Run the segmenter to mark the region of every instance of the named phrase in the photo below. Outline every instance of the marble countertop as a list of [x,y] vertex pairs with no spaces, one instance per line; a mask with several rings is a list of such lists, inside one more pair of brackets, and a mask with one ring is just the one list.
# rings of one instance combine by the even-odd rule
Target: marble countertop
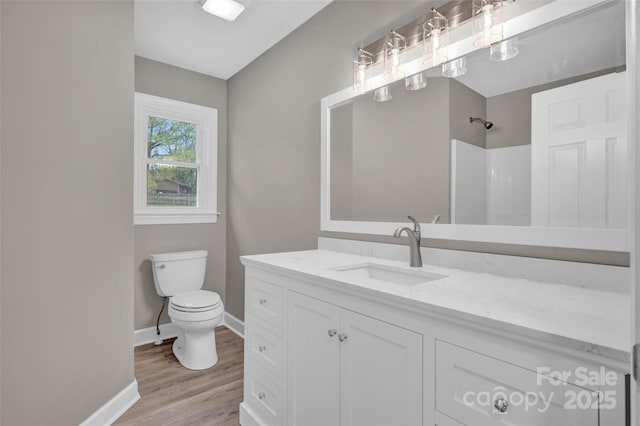
[[[630,338],[630,298],[626,294],[513,278],[426,265],[421,268],[409,268],[409,263],[324,250],[303,251],[246,256],[241,257],[243,264],[318,279],[325,283],[348,286],[364,293],[379,295],[383,294],[394,300],[468,320],[483,320],[489,325],[533,337],[624,361],[629,360]],[[447,277],[417,285],[406,286],[360,276],[335,269],[367,263],[373,263],[414,272],[418,269],[426,273],[439,274]]]

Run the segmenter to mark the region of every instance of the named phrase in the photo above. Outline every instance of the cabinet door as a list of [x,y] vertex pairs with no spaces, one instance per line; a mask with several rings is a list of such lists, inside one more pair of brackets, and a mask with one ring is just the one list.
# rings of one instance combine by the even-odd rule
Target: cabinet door
[[349,311],[342,309],[340,330],[341,344],[341,425],[383,426],[394,425],[402,425],[413,426],[422,424],[422,336],[402,328]]
[[288,423],[292,425],[319,426],[339,426],[339,343],[336,335],[339,329],[339,307],[293,292],[289,292],[288,305]]

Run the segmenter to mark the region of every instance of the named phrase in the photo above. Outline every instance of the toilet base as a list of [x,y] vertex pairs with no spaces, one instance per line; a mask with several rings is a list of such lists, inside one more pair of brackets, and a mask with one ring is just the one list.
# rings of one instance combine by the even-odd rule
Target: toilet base
[[178,327],[178,338],[173,342],[172,350],[181,365],[190,370],[201,370],[213,367],[217,363],[218,359],[216,348],[215,333],[213,328],[206,330],[194,330],[186,332]]

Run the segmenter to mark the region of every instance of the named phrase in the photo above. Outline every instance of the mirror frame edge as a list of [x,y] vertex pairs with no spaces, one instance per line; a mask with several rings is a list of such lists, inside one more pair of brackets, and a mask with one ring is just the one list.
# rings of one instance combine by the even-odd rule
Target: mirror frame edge
[[[631,252],[631,231],[633,197],[628,197],[628,227],[624,229],[566,228],[532,227],[492,225],[441,224],[421,223],[424,237],[437,239],[505,244],[625,252]],[[392,235],[395,229],[408,223],[332,220],[330,216],[330,110],[343,104],[356,96],[351,86],[321,99],[321,231],[378,235]],[[538,27],[605,3],[612,0],[586,0],[580,3],[569,0],[555,0],[550,3],[516,17],[504,23],[504,39],[510,38],[534,28]],[[465,55],[476,49],[471,46],[470,37],[456,44],[453,57]],[[627,102],[628,109],[627,114],[631,118],[635,112],[636,91],[629,91]],[[635,164],[630,164],[629,185],[629,195],[634,188]],[[635,56],[627,57],[627,68],[636,69]],[[373,88],[381,87],[386,84],[380,76],[374,79]],[[627,37],[626,42],[627,52],[635,41]],[[633,77],[632,73],[627,73],[627,84]],[[637,142],[628,137],[629,145]],[[627,15],[625,25],[629,25]],[[632,84],[627,87],[636,87]]]

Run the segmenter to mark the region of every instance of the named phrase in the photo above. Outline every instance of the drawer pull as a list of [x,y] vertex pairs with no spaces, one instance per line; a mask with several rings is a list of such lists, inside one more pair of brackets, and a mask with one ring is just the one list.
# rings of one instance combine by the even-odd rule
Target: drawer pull
[[266,346],[264,345],[260,345],[258,348],[258,349],[260,352],[264,352],[266,350]]
[[260,400],[264,400],[266,398],[266,394],[264,392],[260,392],[258,395],[258,397]]
[[503,398],[499,398],[494,401],[494,407],[498,412],[502,413],[506,413],[509,405],[507,400]]
[[338,333],[338,338],[340,342],[344,342],[348,337],[346,333],[340,333],[339,335]]
[[337,330],[335,329],[329,329],[328,332],[329,337],[333,337],[337,334]]
[[267,299],[263,298],[259,299],[259,304],[261,305],[265,305],[267,303]]

